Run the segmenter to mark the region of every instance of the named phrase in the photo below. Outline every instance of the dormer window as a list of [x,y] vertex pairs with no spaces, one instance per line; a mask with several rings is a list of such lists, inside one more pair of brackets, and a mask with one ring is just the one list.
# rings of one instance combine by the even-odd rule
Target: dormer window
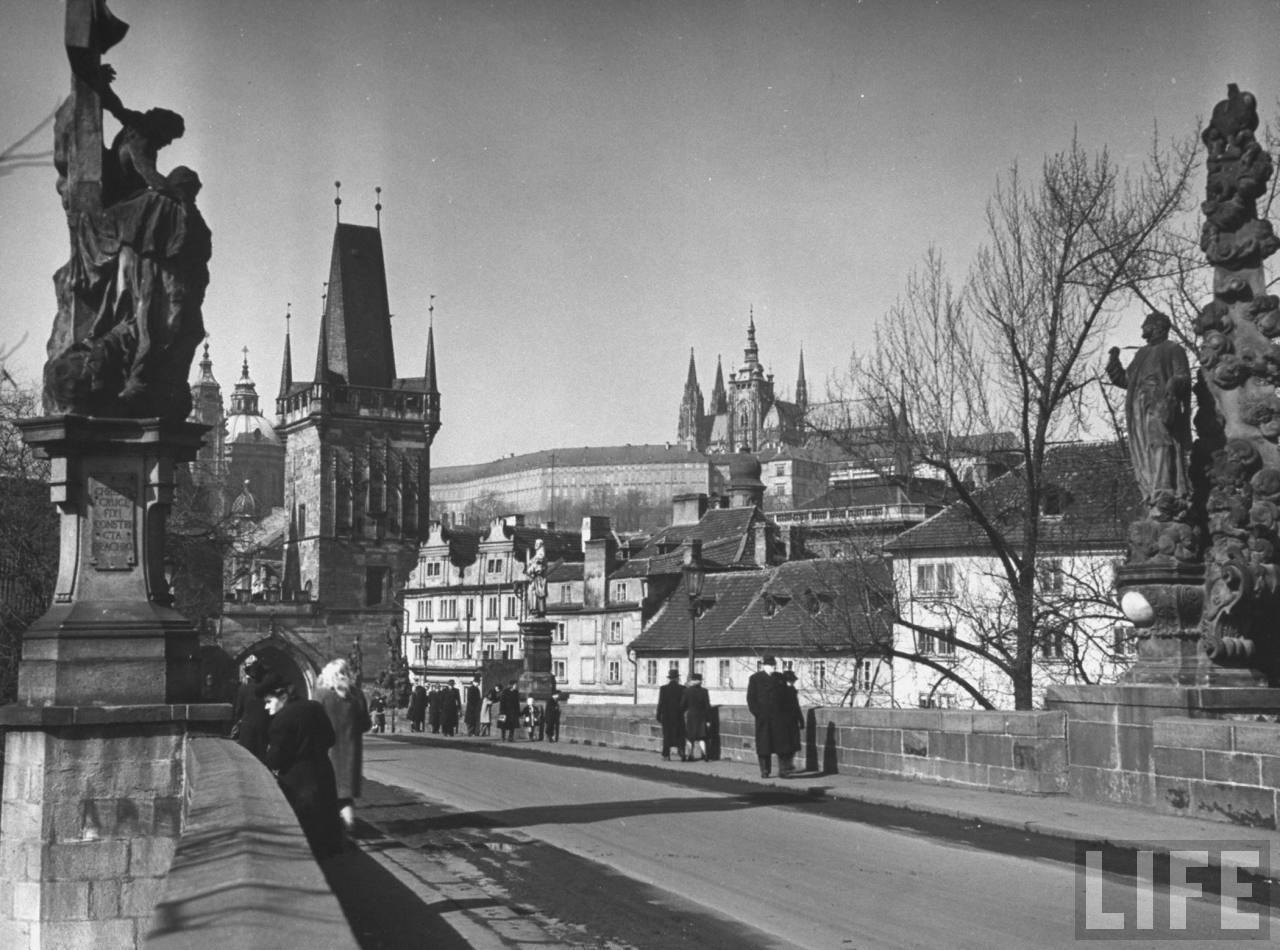
[[1041,500],[1041,514],[1047,518],[1061,518],[1072,501],[1072,497],[1068,491],[1058,486],[1048,486],[1042,491]]

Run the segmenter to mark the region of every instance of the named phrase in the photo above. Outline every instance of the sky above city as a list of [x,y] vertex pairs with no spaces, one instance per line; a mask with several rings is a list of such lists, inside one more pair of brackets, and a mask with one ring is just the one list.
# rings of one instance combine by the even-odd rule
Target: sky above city
[[[434,464],[474,463],[545,448],[673,441],[691,347],[708,396],[720,356],[727,374],[742,362],[748,315],[753,311],[761,357],[785,399],[792,396],[802,347],[812,401],[846,368],[852,347],[862,348],[931,243],[961,277],[983,236],[985,202],[1014,161],[1030,170],[1077,138],[1124,164],[1140,162],[1157,127],[1162,137],[1190,135],[1232,81],[1257,94],[1265,121],[1278,115],[1280,3],[1249,0],[992,0],[988,2],[629,0],[271,0],[109,0],[131,32],[106,58],[117,68],[116,89],[128,108],[170,107],[186,116],[187,135],[160,154],[160,170],[188,164],[205,182],[199,202],[213,232],[214,253],[204,315],[215,374],[229,396],[247,346],[251,373],[271,415],[290,305],[295,378],[310,378],[335,220],[334,182],[341,180],[342,221],[372,225],[378,186],[398,374],[422,375],[431,294],[443,411]],[[0,349],[19,345],[6,367],[19,380],[38,380],[55,305],[51,277],[68,253],[52,164],[36,161],[0,174]],[[0,151],[45,121],[69,88],[60,3],[0,1]],[[18,151],[47,152],[53,136],[48,125]],[[1138,308],[1124,328],[1138,342]]]

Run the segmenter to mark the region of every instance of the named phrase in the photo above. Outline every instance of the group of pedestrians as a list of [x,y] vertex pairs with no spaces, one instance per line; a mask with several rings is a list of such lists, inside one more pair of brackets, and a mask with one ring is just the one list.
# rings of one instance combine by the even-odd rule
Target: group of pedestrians
[[804,720],[795,686],[796,674],[792,671],[778,672],[775,656],[765,655],[761,659],[760,669],[748,679],[747,706],[755,720],[755,741],[761,777],[770,777],[772,770],[772,756],[777,755],[780,777],[786,778],[795,773],[795,755],[802,747],[801,738]]
[[663,734],[662,758],[670,761],[672,748],[676,748],[681,761],[708,761],[707,740],[710,734],[711,707],[709,694],[702,684],[702,675],[695,672],[690,675],[686,685],[679,683],[679,670],[673,669],[668,672],[668,683],[660,688],[657,710],[657,719],[661,726]]
[[468,735],[474,736],[479,733],[482,714],[482,700],[478,675],[465,687],[465,698],[452,678],[445,684],[434,684],[429,687],[419,684],[412,691],[407,711],[411,732],[425,732],[428,725],[432,734],[457,735],[460,723]]
[[354,804],[362,790],[362,736],[373,724],[363,693],[355,681],[347,659],[336,659],[327,664],[316,679],[315,699],[306,699],[296,694],[293,683],[254,658],[244,668],[244,680],[235,699],[233,736],[272,771],[292,808],[315,856],[321,860],[341,852],[355,823]]

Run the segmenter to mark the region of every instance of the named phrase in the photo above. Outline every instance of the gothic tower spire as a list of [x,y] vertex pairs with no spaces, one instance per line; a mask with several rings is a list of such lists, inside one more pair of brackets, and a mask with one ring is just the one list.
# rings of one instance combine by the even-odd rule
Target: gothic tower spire
[[801,347],[799,358],[799,364],[798,375],[795,392],[795,402],[803,414],[808,404],[807,384],[804,365],[803,347]]
[[434,293],[429,298],[429,327],[425,362],[424,391],[426,395],[425,422],[428,433],[428,443],[432,441],[441,426],[440,413],[440,393],[438,389],[433,325]]
[[728,412],[728,402],[721,359],[718,354],[716,374],[711,399],[710,413],[714,416]]
[[286,304],[286,336],[284,344],[278,399],[283,399],[287,397],[292,386],[293,380],[290,331],[291,315],[291,304]]
[[702,421],[705,412],[703,396],[697,381],[694,351],[691,346],[687,377],[680,407],[677,438],[689,447],[701,451],[703,447],[701,443]]

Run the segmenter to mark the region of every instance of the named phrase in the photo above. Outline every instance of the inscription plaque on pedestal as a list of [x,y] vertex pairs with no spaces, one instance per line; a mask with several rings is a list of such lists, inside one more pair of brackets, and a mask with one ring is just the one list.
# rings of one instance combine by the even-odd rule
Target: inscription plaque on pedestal
[[91,542],[90,561],[98,571],[116,571],[129,570],[137,563],[134,515],[137,495],[137,479],[135,473],[111,472],[91,474],[88,479],[90,499]]

